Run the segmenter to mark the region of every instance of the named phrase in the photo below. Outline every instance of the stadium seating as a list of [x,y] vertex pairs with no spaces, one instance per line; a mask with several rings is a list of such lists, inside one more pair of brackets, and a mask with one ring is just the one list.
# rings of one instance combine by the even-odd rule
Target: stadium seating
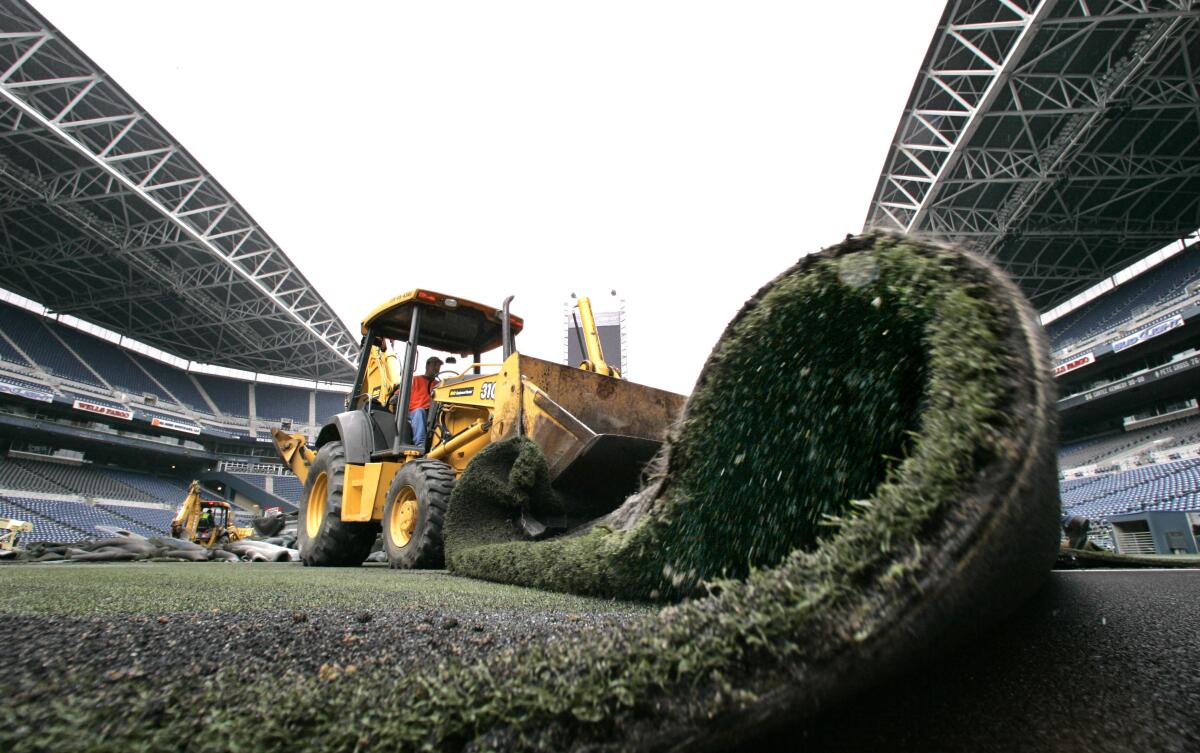
[[97,506],[128,521],[132,524],[150,532],[141,535],[169,535],[170,529],[170,524],[174,517],[174,512],[164,508],[149,508],[105,503]]
[[21,535],[21,544],[27,544],[37,542],[72,542],[86,538],[88,534],[38,514],[27,508],[18,505],[7,497],[0,497],[0,516],[18,519],[33,524],[33,531]]
[[273,482],[274,494],[288,501],[298,505],[303,487],[298,478],[294,476],[289,475],[287,476],[278,476],[274,477]]
[[5,304],[0,303],[0,328],[27,354],[36,361],[38,365],[60,377],[98,386],[102,386],[97,378],[48,331],[51,326],[59,326],[31,312]]
[[[263,382],[252,383],[240,379],[189,371],[54,320],[0,302],[0,332],[8,334],[34,360],[33,367],[39,367],[59,377],[95,387],[102,395],[88,395],[69,384],[53,387],[23,373],[0,374],[3,381],[125,410],[134,408],[148,413],[137,399],[121,404],[126,398],[113,395],[104,381],[114,390],[134,396],[153,394],[164,411],[182,408],[201,414],[191,420],[201,420],[206,416],[230,419],[230,423],[243,423],[241,427],[203,425],[216,435],[235,436],[247,434],[245,423],[250,416],[250,388],[254,388],[256,417],[266,425],[278,424],[281,418],[290,418],[299,426],[309,426],[314,389]],[[319,390],[315,392],[317,424],[344,410],[345,393]],[[0,337],[0,361],[21,366],[13,373],[31,366],[7,340]],[[179,417],[164,416],[173,421]]]
[[58,334],[74,352],[105,379],[112,387],[136,395],[151,394],[163,401],[174,402],[172,398],[126,355],[124,349],[79,330],[66,326],[60,325],[55,329]]
[[309,396],[311,391],[307,390],[262,382],[257,382],[254,386],[256,402],[256,415],[261,419],[276,423],[282,418],[290,418],[297,422],[307,424],[309,420]]
[[192,374],[223,414],[245,418],[249,416],[249,404],[248,383],[207,374]]
[[323,425],[333,416],[345,410],[345,405],[346,393],[338,392],[333,392],[318,390],[316,393],[316,421],[318,425]]
[[[0,336],[0,361],[5,361],[27,367],[31,365],[3,336]],[[1,328],[0,332],[4,332]]]
[[1132,511],[1151,510],[1200,511],[1200,458],[1131,469],[1123,472],[1080,479],[1070,479],[1059,483],[1063,512],[1067,515],[1081,515],[1095,519],[1105,519],[1110,516]]
[[263,474],[240,473],[234,473],[234,475],[261,489],[266,490],[266,478]]
[[146,536],[160,535],[153,530],[127,519],[114,515],[106,510],[81,502],[61,500],[25,498],[10,495],[7,499],[19,507],[32,512],[50,521],[83,533],[89,538],[106,536],[107,532],[101,530],[96,526],[105,526],[126,530]]
[[133,489],[139,490],[155,500],[173,506],[178,505],[188,493],[188,483],[173,479],[169,479],[142,473],[111,468],[101,469],[104,474]]
[[0,374],[0,383],[9,384],[18,387],[46,392],[52,392],[49,386],[24,380],[4,374]]
[[1181,252],[1162,263],[1051,323],[1046,327],[1056,351],[1103,333],[1185,292],[1188,285],[1200,279],[1200,248],[1192,247]]
[[140,501],[159,501],[144,492],[126,485],[89,465],[73,465],[21,459],[16,461],[10,458],[7,463],[15,465],[34,475],[39,476],[72,493],[90,497],[94,497]]
[[0,458],[0,489],[7,489],[49,493],[66,494],[71,492],[67,488],[25,468],[17,461]]
[[147,371],[173,395],[182,404],[194,410],[210,414],[211,409],[185,371],[152,358],[128,351],[126,355]]
[[1059,468],[1065,470],[1077,467],[1091,465],[1124,453],[1134,453],[1146,450],[1160,451],[1200,441],[1200,416],[1192,416],[1183,419],[1063,446],[1059,452]]

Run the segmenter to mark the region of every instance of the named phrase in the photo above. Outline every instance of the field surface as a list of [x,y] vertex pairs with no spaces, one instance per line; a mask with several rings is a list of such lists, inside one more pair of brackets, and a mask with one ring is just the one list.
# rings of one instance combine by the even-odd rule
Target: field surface
[[[651,612],[642,605],[571,596],[476,581],[437,572],[400,572],[381,567],[318,569],[292,564],[163,563],[69,564],[0,566],[0,643],[9,655],[0,705],[0,750],[155,750],[190,743],[203,749],[231,748],[247,728],[260,733],[273,722],[267,698],[280,692],[292,699],[365,692],[383,698],[403,690],[405,674],[449,660],[469,662],[496,651],[517,650],[524,642],[559,639],[607,624],[629,622]],[[283,740],[297,731],[284,728],[266,732]]]
[[[288,565],[134,563],[95,565],[0,565],[0,642],[8,654],[0,706],[0,751],[299,750],[368,750],[389,724],[388,710],[402,706],[414,670],[434,668],[439,662],[472,662],[498,651],[520,651],[531,642],[586,639],[590,630],[637,621],[653,611],[643,606],[560,595],[475,581],[433,572],[399,572],[378,568],[324,570]],[[996,631],[850,703],[808,726],[747,748],[752,750],[1027,751],[1200,750],[1200,608],[1200,571],[1059,571],[1027,606]],[[324,718],[318,741],[306,720],[328,708],[358,708],[342,729]]]

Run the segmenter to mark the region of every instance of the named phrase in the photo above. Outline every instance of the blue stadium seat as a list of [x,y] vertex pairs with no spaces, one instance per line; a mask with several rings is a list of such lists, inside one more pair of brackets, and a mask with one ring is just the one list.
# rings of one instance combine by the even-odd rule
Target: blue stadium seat
[[1136,453],[1144,449],[1165,450],[1200,441],[1200,414],[1148,427],[1065,445],[1059,449],[1059,467],[1064,470],[1093,464],[1122,453]]
[[[19,365],[23,367],[28,367],[32,365],[3,337],[0,337],[0,361],[5,361]],[[0,332],[5,331],[0,326]]]
[[57,333],[71,348],[74,352],[96,371],[114,388],[136,395],[149,394],[155,395],[160,401],[175,402],[172,398],[126,355],[125,350],[117,345],[66,325],[57,325]]
[[89,537],[84,532],[58,522],[18,505],[14,501],[4,497],[0,497],[0,516],[12,518],[28,522],[33,524],[33,530],[21,535],[20,543],[25,544],[39,542],[59,542],[68,543],[78,541]]
[[58,327],[57,324],[31,312],[0,302],[0,327],[18,346],[44,369],[60,377],[102,387],[98,379],[48,331],[50,327]]
[[178,505],[188,493],[189,482],[130,471],[112,468],[103,468],[103,473],[127,486],[141,491],[156,500],[172,506]]
[[317,390],[316,395],[316,420],[318,425],[324,425],[329,419],[345,410],[346,393]]
[[6,463],[18,466],[31,474],[41,477],[74,494],[90,497],[139,501],[158,501],[146,493],[126,485],[102,472],[99,468],[88,465],[74,465],[21,459],[16,461],[10,458]]
[[285,476],[276,476],[273,480],[273,486],[275,495],[298,505],[303,487],[299,479],[291,475]]
[[248,382],[220,377],[214,375],[194,373],[193,375],[223,414],[245,418],[249,416],[249,386]]
[[241,473],[235,473],[234,475],[261,489],[266,490],[266,478],[263,474]]
[[1047,330],[1056,351],[1100,334],[1129,320],[1139,313],[1153,308],[1185,292],[1188,285],[1200,279],[1200,248],[1193,246],[1177,254],[1149,270],[1049,324]]
[[127,352],[127,356],[148,371],[184,405],[194,410],[206,413],[211,413],[211,409],[185,371],[157,360],[153,358],[132,352]]
[[256,414],[258,418],[271,422],[277,422],[282,418],[289,418],[299,423],[309,424],[309,390],[261,382],[256,382],[254,386],[256,402]]
[[97,506],[112,514],[128,521],[128,525],[136,526],[149,533],[136,532],[146,535],[168,536],[170,532],[170,524],[174,517],[174,511],[162,508],[149,508],[111,504],[102,504]]
[[5,374],[0,374],[0,383],[3,383],[27,389],[36,390],[43,392],[54,392],[48,385],[35,383]]
[[0,489],[65,494],[72,493],[69,489],[45,477],[35,473],[27,469],[17,461],[0,458]]
[[1101,521],[1110,516],[1127,512],[1149,510],[1200,511],[1200,459],[1190,459],[1163,464],[1138,468],[1114,474],[1061,481],[1060,485],[1063,513],[1069,515],[1081,515]]
[[16,505],[62,526],[82,532],[89,538],[107,536],[107,532],[101,530],[96,526],[106,526],[126,530],[143,535],[159,535],[154,531],[127,519],[119,517],[101,508],[84,503],[72,501],[28,498],[9,496],[8,500]]

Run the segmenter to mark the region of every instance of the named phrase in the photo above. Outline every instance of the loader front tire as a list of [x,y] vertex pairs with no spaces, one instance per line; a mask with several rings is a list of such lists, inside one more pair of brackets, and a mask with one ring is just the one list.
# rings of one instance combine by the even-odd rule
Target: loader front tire
[[311,466],[300,501],[297,544],[302,562],[308,566],[360,566],[369,554],[378,532],[378,522],[346,522],[341,519],[344,486],[345,452],[341,441],[333,441],[320,448]]
[[382,524],[382,538],[390,566],[397,569],[429,569],[442,567],[444,563],[442,532],[443,522],[455,480],[453,470],[445,463],[433,460],[414,460],[406,464],[398,471],[388,489]]

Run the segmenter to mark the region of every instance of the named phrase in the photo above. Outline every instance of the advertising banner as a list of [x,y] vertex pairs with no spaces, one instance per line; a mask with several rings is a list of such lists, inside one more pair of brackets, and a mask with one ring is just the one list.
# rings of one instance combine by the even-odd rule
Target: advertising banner
[[37,401],[49,403],[53,401],[53,394],[48,392],[26,388],[15,385],[0,382],[0,393],[14,395]]
[[151,417],[151,424],[153,426],[168,429],[175,431],[196,435],[201,433],[200,427],[181,423],[158,417]]
[[1074,407],[1081,404],[1109,396],[1141,385],[1153,383],[1184,371],[1200,368],[1200,356],[1191,356],[1155,369],[1139,373],[1097,388],[1061,399],[1058,404],[1060,410]]
[[1134,346],[1140,343],[1153,338],[1184,325],[1184,320],[1182,315],[1177,314],[1167,320],[1142,329],[1132,334],[1113,342],[1112,347],[1114,353]]
[[1054,376],[1057,377],[1064,374],[1095,362],[1094,352],[1089,352],[1075,357],[1054,367]]
[[73,400],[73,407],[78,410],[89,412],[128,421],[132,419],[133,415],[131,411],[121,409],[77,399]]

